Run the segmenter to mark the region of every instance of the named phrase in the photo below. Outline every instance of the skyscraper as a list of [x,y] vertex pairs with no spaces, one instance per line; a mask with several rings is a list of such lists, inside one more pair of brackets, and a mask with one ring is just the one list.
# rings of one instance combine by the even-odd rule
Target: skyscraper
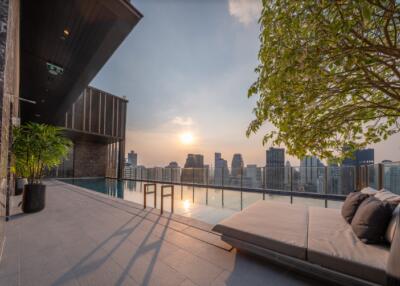
[[133,166],[131,167],[136,167],[137,165],[137,153],[135,153],[132,149],[128,154],[128,160],[127,160],[129,165]]
[[203,168],[204,166],[204,156],[200,154],[188,154],[184,167],[185,168]]
[[227,181],[229,178],[229,171],[227,162],[228,161],[223,159],[221,153],[215,153],[214,168],[215,166],[214,173],[214,184],[219,185],[223,185],[223,181]]
[[204,165],[204,156],[200,154],[188,154],[184,167],[182,171],[181,180],[183,182],[188,182],[192,183],[203,184],[206,182],[206,178],[208,175],[208,168],[206,169]]
[[266,185],[267,189],[277,189],[281,190],[284,189],[284,174],[285,154],[285,150],[282,148],[278,148],[270,147],[266,152]]
[[[363,173],[360,167],[374,164],[374,149],[371,148],[367,149],[360,149],[354,151],[351,158],[345,158],[342,163],[342,173],[345,172],[347,173],[342,175],[342,190],[349,190],[353,191],[354,189],[359,188],[363,185],[362,181]],[[352,174],[352,176],[349,176],[348,173]],[[345,151],[347,147],[344,147]],[[363,180],[366,180],[365,176]]]
[[374,149],[370,148],[368,149],[364,149],[354,150],[352,158],[347,158],[343,160],[342,164],[345,166],[355,166],[357,167],[365,165],[369,165],[374,164]]
[[291,165],[289,161],[286,161],[284,172],[284,186],[285,190],[290,190],[291,186]]
[[179,182],[181,177],[180,172],[181,174],[181,169],[176,161],[171,161],[165,168],[164,176],[163,180],[166,181],[168,181]]
[[241,154],[237,153],[233,155],[233,156],[231,164],[231,177],[240,177],[242,173],[244,165],[243,159]]
[[399,194],[400,194],[400,168],[397,164],[393,164],[387,163],[387,165],[385,165],[384,172],[384,188],[394,193]]
[[246,187],[257,188],[261,187],[261,175],[262,169],[258,167],[254,164],[248,164],[245,169],[245,173],[244,186]]
[[323,193],[324,189],[323,183],[324,181],[324,165],[317,157],[313,156],[306,156],[301,159],[300,166],[300,177],[301,187],[303,191],[310,192],[314,192]]

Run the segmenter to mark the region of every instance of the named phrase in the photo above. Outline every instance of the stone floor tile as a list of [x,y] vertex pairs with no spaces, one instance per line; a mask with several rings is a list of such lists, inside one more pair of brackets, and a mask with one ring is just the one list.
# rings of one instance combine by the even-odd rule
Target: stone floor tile
[[180,250],[162,260],[181,273],[189,278],[194,282],[200,285],[210,285],[215,279],[223,270],[219,267],[192,254],[184,250]]

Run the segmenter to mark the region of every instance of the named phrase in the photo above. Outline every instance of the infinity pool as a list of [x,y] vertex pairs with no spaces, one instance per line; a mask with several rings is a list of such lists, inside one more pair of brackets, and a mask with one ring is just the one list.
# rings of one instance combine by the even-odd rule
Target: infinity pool
[[[263,193],[248,192],[235,190],[225,190],[210,188],[188,186],[174,185],[175,194],[174,207],[174,213],[197,219],[212,224],[217,223],[223,219],[259,200],[263,199]],[[115,197],[141,204],[143,204],[144,188],[144,182],[125,180],[117,180],[100,178],[98,179],[88,179],[58,179],[61,181]],[[293,196],[292,203],[313,206],[325,207],[325,199],[298,197]],[[291,197],[289,196],[270,194],[265,194],[265,200],[269,200],[285,202],[291,203]],[[328,208],[337,208],[341,207],[342,201],[327,200],[327,204]],[[157,184],[157,208],[160,208],[161,200],[161,184]],[[166,211],[170,211],[171,202],[170,197],[164,198],[164,207]],[[152,193],[147,196],[148,206],[154,207],[154,198]],[[170,189],[165,191],[169,193]],[[151,191],[154,190],[151,186]]]

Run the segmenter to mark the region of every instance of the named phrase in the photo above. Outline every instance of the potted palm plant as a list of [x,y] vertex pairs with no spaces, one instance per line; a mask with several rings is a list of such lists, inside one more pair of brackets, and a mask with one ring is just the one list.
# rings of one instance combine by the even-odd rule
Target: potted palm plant
[[22,171],[25,168],[21,167],[14,166],[11,170],[16,176],[15,183],[15,190],[14,195],[17,196],[21,195],[23,192],[24,186],[28,183],[27,178]]
[[45,194],[46,186],[41,183],[46,170],[50,169],[59,165],[62,159],[67,156],[69,149],[72,145],[71,141],[66,138],[62,135],[62,129],[57,127],[44,124],[32,123],[28,123],[18,127],[14,128],[13,132],[14,138],[12,149],[15,157],[15,163],[16,173],[20,173],[27,178],[28,182],[24,187],[22,203],[22,210],[26,213],[36,212],[42,210],[45,206]]

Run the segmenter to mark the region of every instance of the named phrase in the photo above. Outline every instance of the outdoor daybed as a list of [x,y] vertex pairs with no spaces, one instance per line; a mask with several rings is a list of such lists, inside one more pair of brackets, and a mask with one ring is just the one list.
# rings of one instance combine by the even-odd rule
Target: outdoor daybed
[[357,237],[351,227],[342,216],[340,210],[315,207],[308,207],[268,201],[258,201],[249,207],[217,224],[212,230],[222,234],[222,240],[238,249],[253,253],[297,271],[301,271],[309,275],[329,280],[342,285],[400,285],[400,212],[396,210],[393,214],[397,228],[391,245],[379,244],[366,244]]

